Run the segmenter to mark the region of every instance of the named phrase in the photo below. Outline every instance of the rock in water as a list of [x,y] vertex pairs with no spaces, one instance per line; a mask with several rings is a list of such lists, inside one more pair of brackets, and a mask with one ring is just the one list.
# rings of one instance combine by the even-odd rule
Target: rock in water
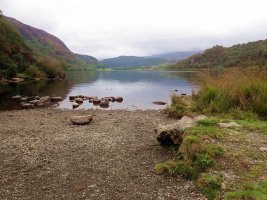
[[77,97],[75,96],[69,96],[69,100],[72,101]]
[[26,103],[22,105],[24,107],[22,108],[29,109],[34,109],[36,107],[34,105],[29,103]]
[[101,101],[99,104],[100,107],[104,108],[108,108],[109,106],[109,101]]
[[59,96],[55,96],[57,97],[51,97],[51,101],[57,101],[55,102],[59,101],[63,101],[63,98]]
[[166,105],[168,103],[161,101],[155,101],[151,103],[154,103],[152,104],[161,105]]
[[72,116],[70,119],[71,122],[75,125],[84,125],[88,124],[92,121],[93,117],[90,115],[86,115],[82,116]]
[[39,101],[39,102],[44,103],[50,100],[50,97],[48,96],[43,96],[45,97],[41,97]]
[[79,104],[75,102],[72,103],[73,109],[79,107]]
[[117,97],[116,96],[115,101],[120,102],[121,102],[123,101],[123,97]]
[[83,99],[81,98],[75,98],[74,101],[79,104],[82,104],[83,103]]
[[13,96],[12,99],[21,99],[21,96],[19,95],[15,95],[17,96]]

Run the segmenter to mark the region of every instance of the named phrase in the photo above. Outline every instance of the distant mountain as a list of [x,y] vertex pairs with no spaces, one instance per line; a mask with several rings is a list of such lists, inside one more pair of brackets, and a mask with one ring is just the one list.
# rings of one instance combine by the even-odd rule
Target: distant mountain
[[87,55],[75,54],[76,56],[88,64],[98,64],[99,63],[98,59],[95,58],[95,57]]
[[201,53],[202,51],[198,50],[200,51],[187,51],[175,52],[159,54],[150,56],[147,57],[150,58],[161,58],[172,61],[177,61],[188,58],[189,57],[195,54]]
[[174,67],[178,69],[185,68],[200,68],[233,67],[237,67],[260,66],[267,66],[267,40],[261,40],[259,41],[251,42],[243,44],[234,45],[234,46],[226,48],[222,46],[217,45],[211,48],[206,50],[202,53],[194,55],[184,60],[178,62]]
[[100,63],[102,67],[115,68],[121,69],[125,68],[125,69],[129,68],[148,67],[149,67],[165,63],[166,61],[165,59],[161,58],[151,58],[132,56],[118,56],[120,57],[111,58],[102,60]]

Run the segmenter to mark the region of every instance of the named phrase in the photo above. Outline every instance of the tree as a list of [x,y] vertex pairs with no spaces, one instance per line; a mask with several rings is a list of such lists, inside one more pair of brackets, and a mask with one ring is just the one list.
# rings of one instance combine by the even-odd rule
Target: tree
[[3,13],[1,9],[0,10],[0,17],[4,16],[3,15]]

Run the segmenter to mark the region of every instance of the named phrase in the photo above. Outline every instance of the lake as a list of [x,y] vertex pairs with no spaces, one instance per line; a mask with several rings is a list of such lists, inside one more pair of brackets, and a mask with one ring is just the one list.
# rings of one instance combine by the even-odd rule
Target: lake
[[[197,86],[193,84],[191,80],[193,75],[192,72],[141,71],[93,71],[91,71],[75,71],[71,72],[67,72],[65,80],[57,81],[31,81],[18,83],[14,83],[6,85],[0,85],[0,110],[8,110],[21,109],[19,103],[11,99],[11,97],[16,95],[27,96],[54,96],[60,96],[65,99],[59,103],[58,109],[72,109],[72,104],[69,100],[69,96],[73,95],[96,96],[100,98],[108,96],[120,96],[124,98],[124,100],[121,104],[117,102],[111,103],[109,109],[127,109],[131,110],[136,109],[161,109],[167,107],[164,106],[152,104],[153,101],[162,101],[169,102],[171,94],[175,93],[179,94],[183,93],[190,94]],[[100,108],[86,101],[78,109]],[[179,90],[176,93],[175,90]]]

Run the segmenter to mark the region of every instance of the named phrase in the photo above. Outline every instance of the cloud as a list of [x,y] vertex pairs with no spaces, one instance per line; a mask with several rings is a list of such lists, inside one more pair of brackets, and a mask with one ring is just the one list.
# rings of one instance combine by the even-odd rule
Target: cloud
[[0,7],[6,15],[16,18],[25,23],[45,30],[57,36],[64,41],[69,48],[75,52],[92,55],[100,58],[111,57],[121,55],[148,55],[165,52],[178,51],[197,49],[204,49],[217,44],[229,45],[261,39],[265,39],[267,35],[267,14],[264,9],[267,7],[267,1],[263,0],[245,1],[238,0],[234,1],[230,0],[219,1],[209,0],[196,1],[192,0],[131,0],[127,1],[123,0],[81,0],[77,1],[73,0],[48,0],[44,1],[28,0],[0,0]]

